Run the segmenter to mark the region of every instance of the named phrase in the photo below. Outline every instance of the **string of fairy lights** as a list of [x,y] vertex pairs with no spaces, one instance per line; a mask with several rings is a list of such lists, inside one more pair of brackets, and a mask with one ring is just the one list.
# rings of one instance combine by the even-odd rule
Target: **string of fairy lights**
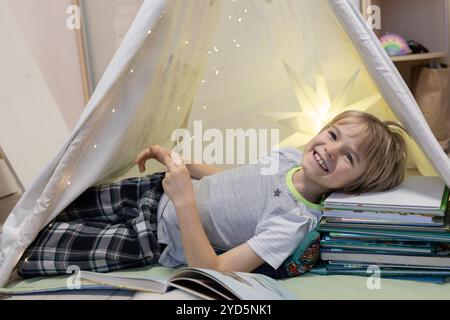
[[[223,59],[222,63],[219,61],[214,63],[210,71],[208,79],[214,80],[214,76],[219,76],[222,70],[224,70],[228,64],[230,59],[230,55],[242,46],[243,37],[246,33],[247,25],[247,21],[246,17],[249,11],[244,1],[231,0],[233,5],[230,13],[225,18],[226,23],[222,24],[222,28],[217,34],[230,34],[230,37],[222,48],[217,44],[212,44],[211,48],[207,48],[207,54],[217,60]],[[204,86],[202,98],[205,102],[209,84],[204,78],[201,82]],[[234,32],[230,32],[223,30],[226,28],[235,28]],[[203,103],[203,110],[206,111],[208,107],[206,103]],[[199,48],[195,48],[198,50],[203,50]]]
[[[184,45],[190,50],[194,50],[201,53],[205,53],[209,56],[209,60],[214,59],[214,62],[210,68],[210,69],[205,72],[205,77],[200,80],[201,89],[198,96],[204,103],[199,103],[201,110],[206,111],[208,110],[208,105],[206,102],[206,95],[210,86],[212,86],[214,81],[220,81],[219,77],[228,65],[231,55],[242,46],[242,39],[246,32],[247,26],[245,17],[249,12],[244,0],[231,0],[232,6],[228,13],[221,18],[225,21],[221,24],[221,28],[217,31],[217,34],[228,34],[231,36],[223,44],[213,43],[206,48],[197,46],[195,42],[196,41],[189,39],[184,40]],[[176,111],[180,113],[183,109],[183,106],[176,106]],[[187,92],[185,92],[181,101],[186,101]],[[194,140],[196,136],[191,136],[190,141]],[[180,137],[176,144],[181,144]],[[230,31],[226,29],[235,29]]]

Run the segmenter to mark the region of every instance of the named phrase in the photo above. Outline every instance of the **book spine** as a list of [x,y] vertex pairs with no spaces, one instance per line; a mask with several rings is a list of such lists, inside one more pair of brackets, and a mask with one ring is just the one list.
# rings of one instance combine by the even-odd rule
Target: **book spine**
[[410,256],[387,255],[377,254],[364,254],[358,253],[354,254],[350,253],[337,253],[321,252],[321,256],[322,260],[344,261],[355,262],[383,263],[390,264],[402,264],[414,266],[441,267],[450,267],[450,258],[434,257]]

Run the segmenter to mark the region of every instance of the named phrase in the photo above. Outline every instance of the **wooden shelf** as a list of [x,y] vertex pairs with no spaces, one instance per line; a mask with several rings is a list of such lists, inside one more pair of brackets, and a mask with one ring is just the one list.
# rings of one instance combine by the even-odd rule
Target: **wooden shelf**
[[420,60],[425,60],[442,58],[446,58],[447,56],[447,52],[430,52],[432,53],[417,54],[413,54],[401,56],[397,56],[391,57],[392,61],[395,62],[413,61]]

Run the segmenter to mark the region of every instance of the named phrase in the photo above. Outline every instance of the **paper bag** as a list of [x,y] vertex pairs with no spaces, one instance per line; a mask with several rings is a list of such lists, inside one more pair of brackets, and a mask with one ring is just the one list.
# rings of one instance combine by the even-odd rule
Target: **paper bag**
[[413,72],[412,87],[414,96],[432,131],[444,150],[448,150],[450,146],[450,106],[449,102],[450,92],[450,74],[449,69],[446,65],[436,63],[416,68]]

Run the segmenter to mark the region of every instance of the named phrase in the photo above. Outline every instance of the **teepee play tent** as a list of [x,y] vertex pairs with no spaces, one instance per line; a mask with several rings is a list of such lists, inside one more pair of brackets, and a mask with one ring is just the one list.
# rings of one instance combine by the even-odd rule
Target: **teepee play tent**
[[172,132],[178,128],[192,129],[193,122],[200,119],[204,129],[213,128],[222,132],[227,129],[278,129],[280,134],[280,145],[288,145],[301,148],[320,127],[339,112],[349,109],[365,110],[383,119],[399,120],[410,132],[409,151],[409,166],[424,175],[439,175],[450,186],[450,160],[436,141],[407,86],[357,9],[347,0],[145,0],[135,20],[88,103],[74,131],[60,150],[42,171],[23,196],[5,223],[0,241],[0,287],[5,285],[21,255],[43,227],[49,223],[88,187],[138,174],[133,162],[140,150],[151,144],[173,145]]

